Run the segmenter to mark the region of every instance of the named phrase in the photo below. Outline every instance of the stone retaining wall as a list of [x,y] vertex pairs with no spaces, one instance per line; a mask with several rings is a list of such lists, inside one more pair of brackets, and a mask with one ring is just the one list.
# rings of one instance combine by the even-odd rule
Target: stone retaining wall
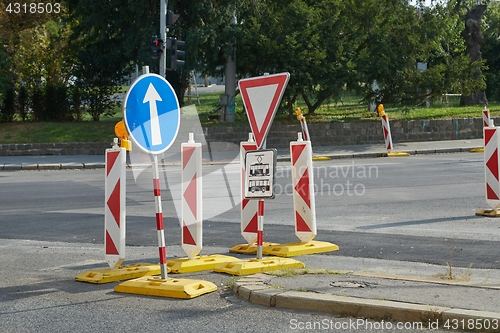
[[[391,121],[391,127],[393,143],[406,142],[456,140],[482,138],[482,118],[462,118],[461,119],[429,120]],[[313,123],[309,124],[309,130],[313,146],[335,146],[378,143],[384,144],[381,121],[368,121],[366,122],[357,122]],[[103,155],[106,148],[110,147],[112,143],[36,143],[32,144],[0,144],[0,156],[53,155]],[[249,126],[237,126],[233,127],[217,126],[203,128],[206,141],[213,142],[226,142],[238,145],[242,141],[247,140],[250,130]],[[301,129],[299,122],[291,125],[273,124],[269,133],[267,141],[267,148],[287,148],[291,140],[296,140],[297,134]]]
[[104,150],[111,147],[111,143],[88,143],[74,142],[72,143],[40,143],[18,144],[0,144],[0,156],[29,156],[52,155],[104,155]]
[[[390,121],[393,143],[403,142],[434,141],[482,138],[482,118],[463,118],[462,119],[428,120]],[[313,146],[335,146],[380,143],[384,143],[381,121],[366,121],[368,122],[322,123],[312,123],[308,125]],[[247,139],[250,127],[210,127],[205,129],[205,138],[211,142],[230,142],[236,144]],[[292,125],[273,124],[267,140],[267,147],[278,148],[284,148],[289,146],[289,142],[297,139],[297,134],[301,129],[299,123]]]

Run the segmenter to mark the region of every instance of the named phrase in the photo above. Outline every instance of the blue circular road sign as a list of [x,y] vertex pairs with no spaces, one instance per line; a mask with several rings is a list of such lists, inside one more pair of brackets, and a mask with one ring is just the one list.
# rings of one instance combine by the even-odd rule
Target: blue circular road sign
[[180,107],[175,93],[171,85],[162,77],[156,74],[146,74],[139,77],[128,90],[125,98],[123,111],[125,124],[132,140],[140,149],[149,154],[159,154],[167,150],[175,140],[180,127]]

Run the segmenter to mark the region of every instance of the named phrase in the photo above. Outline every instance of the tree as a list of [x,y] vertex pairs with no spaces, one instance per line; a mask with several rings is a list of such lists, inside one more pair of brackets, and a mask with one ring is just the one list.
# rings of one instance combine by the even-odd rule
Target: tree
[[0,108],[0,121],[7,122],[12,122],[14,119],[14,117],[16,109],[16,96],[14,86],[12,86],[6,90],[5,96],[3,100],[3,103]]
[[266,72],[290,72],[291,76],[284,98],[289,114],[293,113],[294,104],[299,96],[303,98],[307,105],[310,113],[314,113],[317,108],[326,100],[332,96],[339,93],[339,88],[345,84],[345,72],[349,70],[348,61],[344,54],[350,50],[337,47],[342,45],[341,40],[346,37],[342,33],[342,29],[349,26],[347,19],[340,14],[344,8],[343,2],[334,0],[317,2],[318,1],[290,0],[285,2],[271,1],[263,1],[250,3],[238,13],[241,30],[236,40],[237,52],[237,69],[240,75],[247,76],[261,75]]
[[483,14],[487,7],[486,5],[476,5],[469,9],[468,9],[465,18],[465,27],[462,35],[466,42],[467,52],[470,56],[471,66],[475,67],[472,73],[472,78],[482,89],[477,91],[473,91],[467,95],[462,95],[460,102],[460,105],[486,105],[487,103],[486,95],[484,90],[485,86],[480,66],[482,59],[482,54],[480,49],[481,45],[484,41],[484,37],[481,28],[481,22]]
[[[43,92],[43,107],[38,114],[34,114],[34,120],[53,121],[64,121],[70,119],[69,110],[67,106],[67,89],[72,77],[73,63],[68,48],[68,41],[71,30],[70,23],[64,20],[64,14],[58,19],[49,21],[32,28],[24,30],[19,34],[20,40],[16,52],[13,57],[13,67],[17,75],[19,89],[25,89],[29,95],[33,95],[34,91],[38,89]],[[22,115],[22,120],[27,120],[26,115]]]
[[285,95],[290,113],[297,98],[302,97],[307,105],[309,112],[313,113],[328,99],[338,99],[346,88],[364,90],[369,98],[371,91],[370,86],[374,79],[381,83],[384,96],[400,101],[408,89],[409,81],[416,72],[415,63],[424,53],[423,49],[429,49],[427,40],[422,37],[418,16],[414,8],[405,1],[352,0],[348,1],[325,0],[321,1],[290,0],[286,1],[261,1],[255,2],[240,14],[242,30],[241,35],[236,44],[238,49],[237,62],[240,74],[252,75],[264,72],[290,71],[292,75]]
[[[41,13],[33,14],[15,13],[15,7],[17,3],[21,9],[24,4],[29,5],[33,2],[28,0],[23,0],[12,2],[4,0],[0,0],[0,40],[0,101],[3,95],[14,84],[18,89],[23,85],[17,83],[21,80],[30,85],[34,80],[30,75],[23,77],[22,73],[25,68],[22,66],[35,66],[40,58],[44,58],[46,50],[42,52],[32,52],[42,50],[37,46],[44,47],[36,42],[28,45],[28,41],[36,37],[36,29],[43,26],[48,21],[59,18],[63,16],[63,12]],[[36,62],[32,63],[27,59],[23,59],[18,55],[26,46],[29,46],[32,58]],[[53,63],[53,58],[45,64]],[[61,51],[56,51],[57,55],[61,55]],[[56,2],[61,6],[60,0]],[[49,1],[54,4],[56,1]]]
[[168,35],[185,41],[185,66],[174,73],[168,73],[167,77],[172,77],[173,82],[178,81],[180,88],[178,94],[181,106],[184,93],[189,83],[189,74],[193,70],[202,75],[221,77],[224,75],[224,70],[228,57],[234,54],[232,42],[241,27],[233,23],[234,16],[241,6],[245,6],[248,0],[193,0],[189,1],[175,0],[168,3],[171,10],[180,16],[175,25],[170,28]]
[[465,41],[467,53],[469,57],[469,74],[470,84],[463,87],[462,98],[461,96],[460,105],[487,105],[487,100],[485,92],[486,86],[482,70],[484,67],[484,63],[482,59],[482,54],[480,49],[481,45],[484,41],[484,37],[482,31],[482,18],[487,6],[490,1],[485,1],[485,4],[479,4],[479,1],[468,1],[456,0],[454,3],[454,12],[460,16],[465,8],[465,15],[463,15],[464,29],[461,34]]
[[486,93],[488,100],[493,100],[500,101],[500,6],[492,4],[485,13],[484,32],[484,42],[482,45],[482,49],[483,57],[486,61],[487,71],[484,73],[486,81]]
[[0,104],[1,104],[4,96],[10,85],[10,84],[13,80],[13,76],[11,72],[10,71],[10,66],[11,66],[8,58],[7,53],[3,45],[0,45]]
[[81,98],[88,106],[93,120],[98,121],[102,114],[110,113],[117,104],[113,97],[132,69],[137,64],[150,64],[153,72],[158,63],[150,60],[150,47],[149,43],[152,35],[157,34],[159,18],[159,2],[151,0],[140,1],[126,0],[112,0],[108,1],[92,0],[68,0],[69,11],[71,18],[75,23],[70,45],[75,59],[73,73],[76,79],[75,88],[80,90]]

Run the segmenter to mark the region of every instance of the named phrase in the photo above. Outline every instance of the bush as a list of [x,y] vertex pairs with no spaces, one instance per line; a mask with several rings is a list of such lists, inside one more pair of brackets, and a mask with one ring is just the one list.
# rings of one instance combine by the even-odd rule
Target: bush
[[15,90],[13,86],[10,86],[6,91],[0,111],[0,121],[5,122],[11,122],[14,120],[14,116],[16,111],[15,94]]
[[44,96],[42,90],[39,88],[35,88],[32,94],[31,103],[33,104],[31,105],[33,113],[34,121],[39,121],[43,120],[44,110]]

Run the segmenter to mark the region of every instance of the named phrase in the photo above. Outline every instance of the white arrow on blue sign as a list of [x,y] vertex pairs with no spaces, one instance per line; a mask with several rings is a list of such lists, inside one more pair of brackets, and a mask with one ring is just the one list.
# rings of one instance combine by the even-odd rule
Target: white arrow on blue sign
[[170,84],[162,77],[156,74],[146,74],[139,77],[132,85],[127,92],[124,103],[124,119],[127,130],[133,142],[143,151],[150,154],[159,154],[167,150],[175,140],[180,127],[180,107],[175,92]]

